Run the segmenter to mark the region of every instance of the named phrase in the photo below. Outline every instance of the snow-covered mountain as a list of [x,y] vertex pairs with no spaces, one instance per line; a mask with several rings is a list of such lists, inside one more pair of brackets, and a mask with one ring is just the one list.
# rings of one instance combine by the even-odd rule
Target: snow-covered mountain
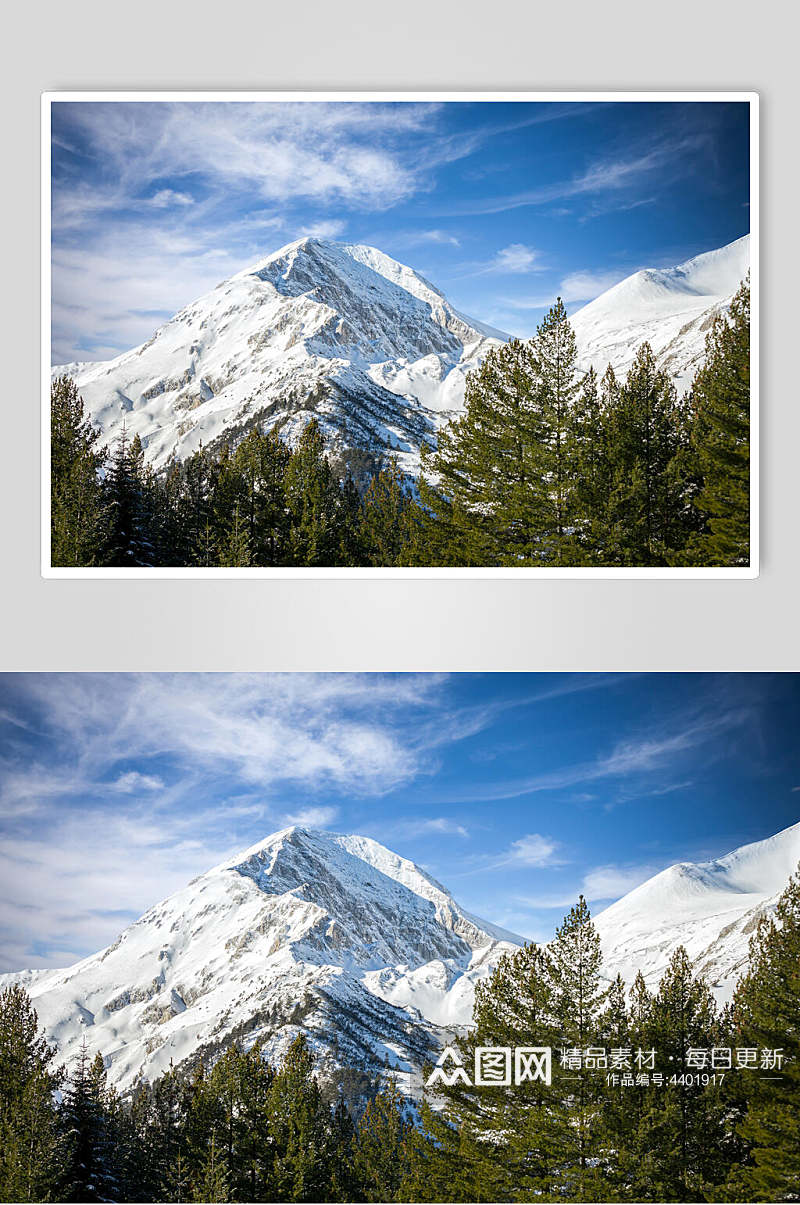
[[579,349],[579,364],[584,371],[592,365],[601,377],[610,362],[618,376],[626,374],[639,347],[645,340],[650,343],[660,365],[668,371],[680,393],[688,387],[703,359],[706,336],[716,315],[727,310],[733,296],[750,267],[750,236],[746,235],[726,246],[697,256],[678,266],[666,269],[643,269],[624,279],[578,311],[571,318]]
[[417,866],[369,838],[290,827],[201,876],[148,911],[107,948],[67,969],[0,976],[0,987],[15,979],[25,985],[61,1061],[72,1060],[84,1039],[91,1054],[101,1051],[108,1062],[110,1078],[124,1091],[141,1075],[148,1079],[200,1052],[214,1053],[235,1038],[264,1038],[267,1051],[278,1056],[302,1027],[323,1061],[380,1071],[387,1059],[402,1084],[419,1089],[410,1076],[453,1029],[470,1022],[476,981],[490,973],[501,954],[523,940],[467,914],[440,885]]
[[[160,327],[146,343],[108,362],[58,365],[52,375],[71,374],[105,443],[113,444],[123,429],[140,436],[147,460],[157,467],[221,440],[235,440],[254,424],[277,429],[291,445],[314,414],[318,416],[331,451],[352,462],[354,449],[374,463],[390,449],[408,474],[417,474],[421,441],[434,439],[439,426],[463,409],[466,376],[506,334],[457,312],[437,288],[416,272],[372,247],[305,238],[286,246],[225,281]],[[637,271],[573,315],[582,370],[593,364],[601,375],[610,361],[619,375],[627,370],[639,345],[647,338],[681,390],[688,385],[703,356],[706,334],[714,315],[725,308],[749,267],[749,236],[671,269]]]
[[749,940],[761,915],[772,910],[800,860],[800,822],[767,839],[744,846],[716,860],[701,863],[681,862],[663,870],[600,913],[595,919],[604,954],[604,972],[610,978],[619,973],[629,986],[640,968],[650,988],[656,987],[677,945],[684,945],[697,971],[705,976],[719,1001],[727,1001],[747,964]]
[[[289,827],[199,877],[146,912],[108,948],[68,968],[0,975],[0,989],[13,981],[24,984],[61,1062],[71,1061],[85,1039],[89,1053],[103,1052],[111,1079],[123,1090],[201,1053],[212,1055],[235,1039],[263,1039],[268,1054],[278,1058],[298,1031],[305,1031],[323,1067],[351,1066],[377,1074],[388,1062],[402,1087],[417,1094],[422,1063],[446,1044],[454,1030],[470,1024],[476,982],[491,973],[502,954],[514,950],[524,939],[466,913],[443,887],[413,863],[367,837]],[[760,915],[771,909],[800,861],[800,822],[769,839],[743,847],[712,862],[676,864],[653,877],[596,916],[608,980],[619,972],[630,986],[639,968],[655,988],[675,948],[681,944],[724,1002],[747,963],[749,938]]]
[[462,406],[466,375],[505,334],[459,314],[438,290],[420,275],[374,248],[306,238],[286,246],[225,281],[160,327],[146,343],[108,362],[61,365],[52,373],[74,375],[92,419],[110,444],[126,425],[129,435],[140,434],[147,461],[162,467],[173,454],[181,460],[201,446],[238,435],[256,423],[274,428],[291,444],[313,415],[318,417],[330,448],[343,454],[353,447],[380,456],[388,447],[408,472],[417,472],[420,443]]

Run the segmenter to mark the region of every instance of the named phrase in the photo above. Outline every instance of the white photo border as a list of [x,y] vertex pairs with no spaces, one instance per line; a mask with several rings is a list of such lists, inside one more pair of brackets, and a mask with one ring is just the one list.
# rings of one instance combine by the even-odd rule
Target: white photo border
[[[41,121],[41,574],[42,578],[193,579],[311,579],[315,578],[420,579],[652,579],[755,579],[759,573],[759,93],[752,91],[708,91],[515,91],[199,91],[49,91],[42,94]],[[51,566],[50,495],[51,260],[51,105],[65,102],[142,103],[171,101],[192,102],[463,102],[548,103],[603,102],[608,103],[679,102],[748,103],[750,118],[751,346],[750,467],[750,565],[743,567],[616,567],[594,568],[542,567],[448,567],[308,567],[198,568],[162,567],[124,568],[102,567],[55,567]]]

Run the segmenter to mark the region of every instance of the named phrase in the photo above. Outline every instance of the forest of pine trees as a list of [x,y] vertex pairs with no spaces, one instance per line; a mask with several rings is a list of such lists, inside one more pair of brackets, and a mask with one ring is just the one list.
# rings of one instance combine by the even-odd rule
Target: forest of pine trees
[[[572,908],[548,947],[529,945],[502,959],[491,978],[478,984],[471,1030],[455,1044],[468,1067],[478,1046],[552,1046],[554,1054],[552,1085],[532,1081],[513,1087],[441,1086],[416,1109],[389,1082],[349,1095],[317,1076],[309,1046],[299,1035],[278,1067],[265,1060],[260,1045],[229,1047],[214,1063],[172,1070],[122,1098],[107,1084],[103,1058],[82,1053],[67,1072],[53,1070],[55,1051],[39,1033],[30,999],[20,985],[0,993],[0,1201],[183,1201],[683,1202],[800,1201],[800,870],[751,938],[750,963],[730,1005],[720,1010],[682,948],[676,949],[656,991],[649,991],[640,973],[632,985],[601,981],[599,940],[584,899]],[[655,1052],[665,1083],[611,1087],[605,1071],[559,1059],[559,1053],[591,1048]],[[686,1081],[689,1048],[781,1049],[784,1062],[778,1073],[745,1068]]]
[[364,488],[333,470],[318,422],[312,418],[293,450],[276,433],[251,430],[235,448],[202,449],[158,474],[145,465],[141,441],[123,434],[113,449],[102,448],[73,382],[64,376],[52,386],[51,561],[54,566],[191,566],[195,567],[298,566],[745,566],[749,564],[749,405],[749,286],[745,281],[736,294],[728,317],[716,317],[707,338],[705,358],[689,392],[681,399],[647,343],[640,348],[624,382],[609,367],[600,380],[593,371],[579,378],[575,339],[560,298],[529,341],[512,340],[492,351],[467,381],[464,413],[440,431],[437,449],[425,448],[419,481],[407,482],[391,457]]

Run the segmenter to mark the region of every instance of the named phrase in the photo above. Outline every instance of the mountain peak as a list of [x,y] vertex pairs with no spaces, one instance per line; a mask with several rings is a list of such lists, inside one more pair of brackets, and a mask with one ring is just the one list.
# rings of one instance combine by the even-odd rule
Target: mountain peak
[[370,838],[295,825],[277,831],[204,874],[149,909],[108,948],[65,970],[21,974],[47,1033],[57,1042],[60,1059],[69,1060],[85,1039],[92,1055],[98,1050],[110,1058],[110,1079],[124,1090],[140,1075],[149,1078],[200,1053],[217,1051],[236,1037],[263,1038],[267,1055],[279,1056],[301,1027],[322,1056],[379,1072],[388,1058],[401,1079],[440,1046],[440,1027],[469,1023],[476,982],[490,973],[502,953],[517,944],[515,938],[468,915],[438,883],[413,863]]

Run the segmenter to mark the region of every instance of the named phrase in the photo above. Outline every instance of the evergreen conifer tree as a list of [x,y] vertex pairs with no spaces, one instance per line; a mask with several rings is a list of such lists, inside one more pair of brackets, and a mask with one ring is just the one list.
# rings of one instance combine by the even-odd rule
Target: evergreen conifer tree
[[671,467],[679,446],[679,407],[674,387],[665,372],[659,369],[649,344],[645,343],[639,349],[613,409],[609,411],[608,440],[611,473],[609,507],[610,540],[609,553],[615,563],[634,566],[656,566],[666,564],[671,551],[682,544],[681,518],[683,510],[680,490]]
[[119,1196],[120,1180],[113,1124],[113,1108],[109,1106],[102,1055],[90,1060],[85,1041],[66,1084],[60,1115],[66,1149],[62,1200],[77,1202],[110,1201]]
[[691,1049],[710,1050],[723,1044],[724,1035],[713,998],[706,983],[694,973],[684,947],[677,948],[653,998],[639,996],[647,1012],[642,1016],[635,1005],[633,1027],[638,1049],[653,1050],[665,1077],[665,1086],[645,1088],[644,1105],[637,1136],[637,1158],[631,1185],[634,1194],[649,1193],[654,1200],[691,1201],[714,1198],[728,1174],[724,1098],[718,1083],[700,1087],[684,1078],[693,1073],[688,1054]]
[[584,377],[572,407],[569,440],[571,458],[570,471],[573,484],[572,503],[575,561],[588,565],[604,565],[609,563],[609,498],[611,490],[611,470],[608,423],[609,403],[614,397],[615,378],[609,365],[602,388],[592,367]]
[[[517,1086],[472,1086],[457,1079],[452,1086],[435,1086],[440,1100],[427,1100],[422,1107],[423,1128],[433,1145],[433,1154],[422,1151],[426,1182],[415,1181],[423,1199],[469,1201],[528,1200],[558,1192],[563,1181],[569,1122],[565,1101],[568,1096],[556,1058],[551,1086],[530,1078]],[[477,1047],[550,1047],[557,1051],[559,1039],[553,969],[548,950],[530,944],[518,952],[503,957],[490,978],[477,983],[472,1030],[454,1045],[471,1079]]]
[[392,458],[389,462],[371,482],[365,494],[361,508],[360,542],[371,564],[378,566],[394,566],[406,564],[412,554],[416,531],[418,508],[405,483],[396,459]]
[[699,480],[699,489],[693,493],[692,503],[704,528],[691,539],[685,554],[676,558],[677,563],[735,567],[749,565],[750,559],[750,282],[743,282],[731,303],[730,316],[717,316],[707,338],[704,364],[695,377],[691,392],[692,419],[689,450],[684,462]]
[[336,563],[339,552],[338,489],[326,456],[322,433],[317,419],[312,419],[307,425],[289,459],[285,476],[286,497],[289,513],[289,563],[300,565],[330,565]]
[[439,433],[437,450],[424,455],[419,497],[428,515],[424,546],[431,559],[448,564],[506,565],[571,563],[574,559],[574,501],[573,494],[572,409],[577,390],[575,339],[560,297],[539,325],[535,337],[527,342],[514,339],[488,353],[479,369],[467,378],[464,413]]
[[409,1174],[409,1159],[413,1139],[414,1127],[407,1115],[406,1107],[395,1085],[388,1083],[368,1104],[357,1125],[352,1157],[354,1175],[357,1183],[359,1199],[370,1202],[392,1201],[405,1199],[401,1190]]
[[585,900],[582,894],[559,928],[550,947],[550,960],[554,1009],[559,1031],[559,1047],[581,1053],[563,1073],[564,1108],[569,1120],[564,1132],[565,1152],[564,1186],[573,1200],[596,1200],[601,1196],[599,1158],[601,1138],[601,1100],[605,1073],[586,1053],[591,1047],[599,1048],[600,1014],[607,994],[600,984],[601,953],[600,941]]
[[209,1144],[194,1182],[192,1193],[192,1202],[226,1202],[230,1200],[228,1182],[224,1164],[219,1152],[215,1133],[211,1132]]
[[105,460],[105,448],[98,446],[99,434],[85,415],[83,402],[72,379],[65,376],[56,380],[51,387],[51,563],[55,566],[94,566],[103,564],[106,547],[107,514],[102,486],[101,475]]
[[270,1129],[272,1134],[274,1158],[273,1171],[277,1199],[288,1201],[320,1201],[326,1198],[331,1170],[330,1159],[331,1146],[330,1113],[323,1101],[314,1072],[313,1061],[304,1037],[300,1035],[293,1041],[283,1065],[277,1072],[269,1090]]
[[120,567],[138,567],[152,565],[155,559],[155,552],[150,534],[148,484],[145,474],[142,447],[138,434],[130,442],[124,428],[114,450],[105,483],[109,514],[108,563]]
[[791,1201],[800,1199],[800,1002],[800,868],[778,900],[774,915],[762,917],[751,940],[749,969],[737,989],[734,1002],[737,1045],[757,1050],[760,1064],[762,1050],[780,1050],[781,1065],[764,1070],[743,1070],[738,1074],[747,1078],[747,1108],[740,1132],[751,1149],[747,1167],[731,1175],[733,1194],[747,1200],[770,1201]]
[[539,371],[532,344],[514,339],[488,353],[477,371],[467,376],[464,413],[440,430],[436,450],[425,450],[419,495],[429,518],[426,527],[426,550],[434,564],[497,565],[525,561],[536,554],[547,504],[547,484],[531,453],[543,448],[544,431],[532,429],[536,426],[536,393]]
[[27,1202],[47,1200],[56,1187],[58,1166],[61,1156],[52,1095],[60,1083],[51,1066],[55,1051],[39,1033],[36,1013],[27,994],[21,986],[13,985],[0,992],[0,1200]]

